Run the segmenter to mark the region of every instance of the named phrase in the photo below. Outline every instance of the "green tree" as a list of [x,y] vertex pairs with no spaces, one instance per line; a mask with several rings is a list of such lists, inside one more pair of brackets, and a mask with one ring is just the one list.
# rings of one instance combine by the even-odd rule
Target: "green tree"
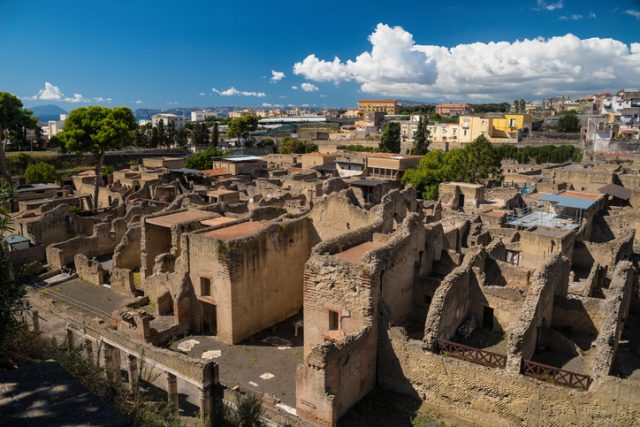
[[318,146],[314,144],[295,138],[288,136],[283,138],[282,145],[278,148],[278,153],[283,154],[301,154],[314,152],[318,150]]
[[178,131],[177,131],[175,122],[173,121],[169,121],[166,132],[167,138],[167,142],[166,147],[170,147],[176,143]]
[[211,145],[215,147],[219,146],[219,132],[218,123],[214,121],[211,136]]
[[247,139],[250,132],[256,130],[259,121],[259,117],[254,115],[243,115],[243,116],[229,120],[228,124],[228,128],[227,135],[232,138],[240,138]]
[[189,138],[191,134],[189,130],[187,128],[183,127],[177,132],[176,139],[176,143],[179,147],[183,148],[186,147],[189,141]]
[[26,182],[30,184],[37,183],[52,183],[56,181],[58,177],[55,166],[51,164],[44,162],[38,162],[36,163],[32,163],[27,166],[24,175]]
[[98,106],[90,106],[72,110],[67,119],[63,131],[57,135],[64,143],[67,150],[71,151],[92,153],[96,160],[96,174],[94,193],[94,211],[97,210],[99,191],[102,175],[101,171],[106,151],[121,148],[132,143],[136,124],[135,117],[129,108],[123,107],[109,108]]
[[411,184],[424,199],[437,200],[438,196],[438,187],[440,183],[453,181],[457,182],[484,183],[488,181],[498,179],[500,174],[500,156],[487,139],[482,136],[463,148],[454,148],[446,152],[439,150],[433,150],[427,153],[421,160],[418,168],[406,170],[402,180],[404,184]]
[[580,131],[580,122],[578,117],[575,111],[568,111],[560,115],[558,122],[557,131],[565,133],[574,133]]
[[210,133],[208,128],[205,123],[199,123],[194,126],[192,133],[192,143],[197,146],[205,146],[209,145],[209,137]]
[[23,105],[19,98],[7,92],[0,92],[0,173],[10,185],[13,181],[7,164],[5,151],[6,145],[9,141],[16,138],[16,135],[23,135],[23,130],[27,127],[36,127],[37,121],[32,115],[31,111],[23,108]]
[[414,136],[414,141],[413,146],[411,150],[411,154],[418,155],[423,155],[428,152],[429,140],[430,133],[427,127],[427,119],[426,121],[422,115],[419,120],[416,132]]
[[158,143],[156,147],[167,147],[168,145],[168,140],[166,127],[164,123],[164,120],[159,120],[156,126]]
[[193,154],[186,158],[185,165],[186,168],[201,170],[206,170],[212,168],[212,158],[216,157],[220,157],[228,155],[226,151],[210,146],[206,150]]
[[396,122],[389,122],[384,125],[380,143],[379,148],[380,146],[381,151],[395,153],[400,153],[400,124]]
[[[22,299],[26,293],[24,287],[19,284],[15,279],[15,275],[5,245],[0,244],[0,352],[6,349],[5,341],[10,331],[17,323],[17,315],[25,308]],[[0,187],[0,237],[11,230],[11,218],[7,208],[12,198],[12,193],[13,187],[7,185]]]

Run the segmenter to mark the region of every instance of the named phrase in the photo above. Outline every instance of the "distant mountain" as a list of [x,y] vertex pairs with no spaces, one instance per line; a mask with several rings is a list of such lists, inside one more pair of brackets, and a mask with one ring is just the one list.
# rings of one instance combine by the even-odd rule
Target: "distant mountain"
[[60,114],[67,114],[68,112],[60,107],[56,105],[50,104],[45,105],[40,105],[29,108],[33,113],[33,115],[38,117],[40,122],[46,122],[50,120],[59,120]]

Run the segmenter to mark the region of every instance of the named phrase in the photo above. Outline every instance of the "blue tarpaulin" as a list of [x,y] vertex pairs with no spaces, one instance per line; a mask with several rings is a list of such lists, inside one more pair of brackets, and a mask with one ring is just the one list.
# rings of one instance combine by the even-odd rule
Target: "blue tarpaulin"
[[567,196],[560,195],[556,194],[547,194],[538,198],[538,200],[547,201],[558,204],[558,206],[585,210],[592,206],[596,201],[589,199],[578,198]]

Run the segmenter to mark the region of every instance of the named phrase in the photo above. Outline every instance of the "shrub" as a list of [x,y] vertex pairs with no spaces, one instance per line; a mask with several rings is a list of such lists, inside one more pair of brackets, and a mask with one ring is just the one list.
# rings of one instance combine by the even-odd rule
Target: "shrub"
[[35,162],[27,165],[25,170],[24,175],[26,182],[30,184],[39,183],[52,183],[56,181],[58,177],[55,166],[51,164],[44,162]]

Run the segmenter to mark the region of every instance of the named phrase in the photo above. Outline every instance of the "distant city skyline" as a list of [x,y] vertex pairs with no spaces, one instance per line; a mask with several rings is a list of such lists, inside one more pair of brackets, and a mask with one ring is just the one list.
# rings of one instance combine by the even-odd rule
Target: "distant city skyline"
[[150,108],[240,106],[263,108],[298,106],[354,107],[359,98],[387,98],[427,102],[510,102],[515,98],[538,99],[555,95],[577,96],[595,91],[628,88],[640,85],[640,1],[569,1],[478,2],[462,1],[440,5],[408,0],[400,7],[392,2],[325,2],[321,7],[289,1],[257,2],[217,5],[202,1],[189,3],[188,7],[166,7],[156,2],[106,2],[62,0],[54,3],[38,0],[30,2],[6,2],[0,4],[0,54],[4,60],[0,74],[0,90],[15,93],[28,106],[55,104],[67,110],[93,104]]

